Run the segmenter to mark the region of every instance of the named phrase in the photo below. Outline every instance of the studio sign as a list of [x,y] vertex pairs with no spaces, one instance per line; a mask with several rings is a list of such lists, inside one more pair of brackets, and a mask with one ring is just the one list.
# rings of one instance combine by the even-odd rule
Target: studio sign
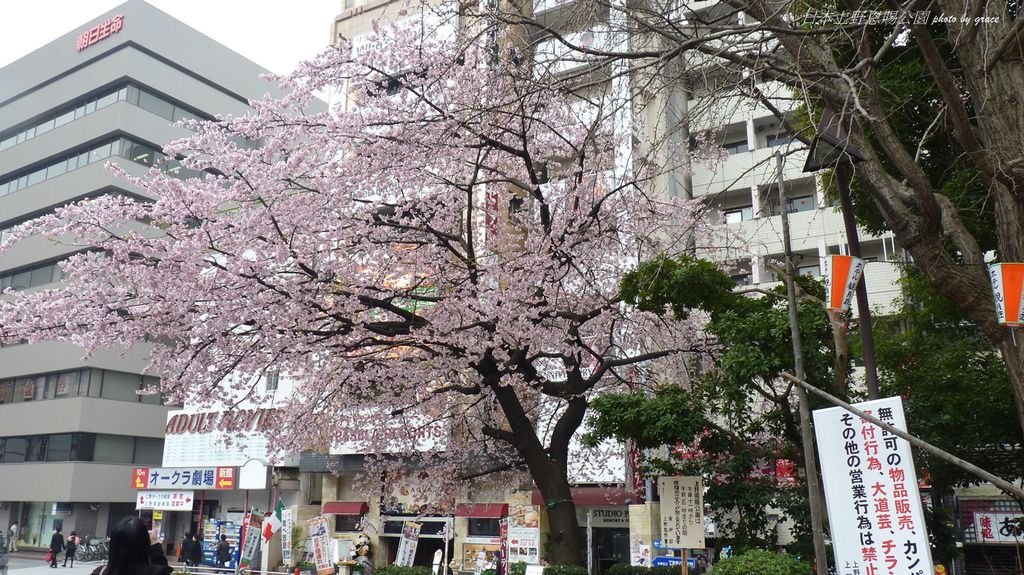
[[172,416],[165,428],[165,435],[177,435],[189,433],[208,433],[219,430],[236,432],[245,431],[270,432],[276,427],[278,416],[277,409],[250,409],[225,412],[182,413]]

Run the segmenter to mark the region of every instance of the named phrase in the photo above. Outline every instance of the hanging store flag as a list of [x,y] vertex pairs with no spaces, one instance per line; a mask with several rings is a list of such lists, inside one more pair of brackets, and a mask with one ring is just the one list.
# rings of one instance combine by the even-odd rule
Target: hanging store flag
[[292,530],[293,526],[292,513],[290,508],[286,508],[282,510],[282,519],[283,525],[281,533],[282,556],[282,560],[286,567],[291,567],[292,553]]
[[825,259],[826,309],[830,312],[844,312],[848,310],[864,268],[864,262],[859,258],[846,255],[826,255]]
[[409,521],[405,521],[403,527],[402,534],[394,564],[396,566],[401,566],[412,567],[415,558],[421,526],[420,523]]
[[1000,324],[1013,327],[1024,325],[1022,318],[1024,314],[1024,263],[1002,263],[989,265],[989,272],[996,308],[997,319]]
[[263,517],[263,514],[254,510],[247,514],[244,521],[244,528],[240,561],[243,567],[251,566],[258,545],[261,537]]
[[[930,549],[910,443],[839,407],[814,411],[814,425],[838,575],[898,573],[904,574],[929,573],[932,568]],[[902,430],[907,430],[900,396],[854,404],[856,408]]]

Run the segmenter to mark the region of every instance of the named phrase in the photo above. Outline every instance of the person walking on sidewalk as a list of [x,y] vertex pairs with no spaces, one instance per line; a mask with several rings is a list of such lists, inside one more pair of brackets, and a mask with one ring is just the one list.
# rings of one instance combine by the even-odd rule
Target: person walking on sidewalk
[[68,538],[66,544],[65,556],[63,566],[68,568],[68,562],[70,559],[72,569],[74,565],[75,553],[81,541],[74,530],[72,530]]
[[180,546],[179,556],[178,559],[187,566],[195,566],[191,561],[193,547],[195,543],[191,532],[187,531],[185,534]]
[[190,555],[188,556],[192,566],[200,566],[203,561],[203,545],[200,537],[200,533],[196,532],[194,535],[194,539]]
[[57,527],[52,535],[49,548],[50,552],[50,568],[57,568],[57,557],[60,552],[64,550],[65,545],[61,527]]
[[217,567],[222,569],[226,567],[231,558],[230,544],[227,540],[226,535],[221,535],[220,540],[217,545],[215,555]]
[[18,536],[19,538],[20,526],[17,520],[10,527],[10,538],[7,545],[7,550],[13,552],[18,551],[17,546]]

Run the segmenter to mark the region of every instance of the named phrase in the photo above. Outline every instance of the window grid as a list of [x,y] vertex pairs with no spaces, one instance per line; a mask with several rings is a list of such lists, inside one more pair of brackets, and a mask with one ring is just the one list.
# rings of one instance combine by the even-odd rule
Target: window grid
[[46,166],[22,173],[0,181],[0,197],[19,191],[32,185],[106,159],[112,156],[120,157],[147,166],[157,165],[166,173],[178,178],[197,177],[201,172],[184,168],[179,160],[169,158],[157,148],[126,138],[116,138],[62,157]]
[[203,118],[199,113],[173,103],[133,84],[126,84],[66,107],[48,116],[43,120],[33,124],[26,128],[19,128],[5,136],[0,137],[0,151],[16,146],[58,127],[65,125],[120,101],[125,101],[171,121],[178,121],[184,119],[198,119]]

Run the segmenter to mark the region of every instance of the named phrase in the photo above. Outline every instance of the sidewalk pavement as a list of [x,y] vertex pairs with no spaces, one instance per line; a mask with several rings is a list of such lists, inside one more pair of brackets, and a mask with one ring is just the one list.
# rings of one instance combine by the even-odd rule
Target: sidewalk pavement
[[[57,568],[52,568],[45,561],[45,552],[18,550],[20,551],[9,554],[9,570],[8,575],[89,575],[99,566],[104,565],[104,561],[91,561],[85,562],[76,560],[73,567],[63,567],[63,553],[58,556]],[[177,562],[176,557],[169,557],[169,564],[176,571],[183,570],[183,565]]]

